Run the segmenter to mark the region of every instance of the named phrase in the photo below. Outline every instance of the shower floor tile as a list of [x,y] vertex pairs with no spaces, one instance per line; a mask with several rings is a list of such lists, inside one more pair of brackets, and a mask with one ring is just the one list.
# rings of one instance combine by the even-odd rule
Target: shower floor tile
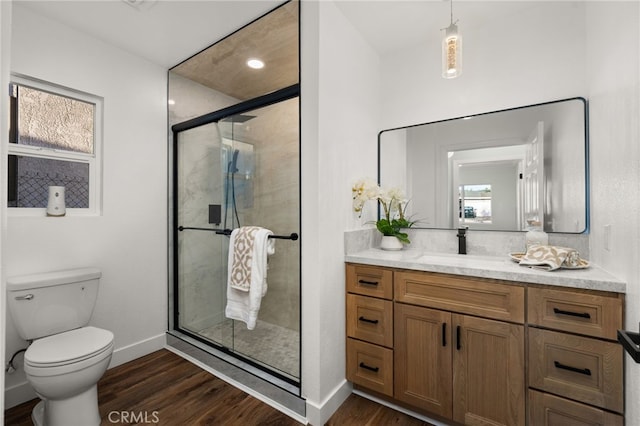
[[267,366],[280,371],[296,379],[300,378],[299,367],[299,332],[263,321],[258,320],[254,330],[248,330],[244,323],[231,320],[226,320],[220,324],[201,330],[198,334],[206,338],[231,349],[235,352]]

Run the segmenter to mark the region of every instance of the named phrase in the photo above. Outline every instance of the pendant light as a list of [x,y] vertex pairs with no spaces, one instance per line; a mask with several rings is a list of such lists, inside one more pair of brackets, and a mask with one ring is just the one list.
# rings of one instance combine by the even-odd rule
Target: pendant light
[[451,0],[451,23],[447,28],[443,29],[444,33],[442,44],[442,77],[448,79],[458,77],[462,71],[462,39],[457,24],[457,19],[454,24],[453,17],[453,0]]

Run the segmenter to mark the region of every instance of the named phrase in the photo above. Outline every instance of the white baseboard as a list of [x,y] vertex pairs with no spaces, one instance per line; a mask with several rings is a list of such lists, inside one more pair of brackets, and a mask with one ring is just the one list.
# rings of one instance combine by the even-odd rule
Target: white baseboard
[[28,382],[24,381],[25,382],[18,383],[14,385],[9,388],[5,389],[4,401],[5,405],[4,409],[8,409],[18,405],[24,402],[29,401],[37,397],[37,396],[34,390]]
[[320,403],[314,403],[307,398],[306,403],[306,416],[309,424],[315,426],[323,426],[349,396],[352,392],[352,386],[345,378],[325,399],[325,400]]
[[114,350],[110,364],[108,368],[110,369],[148,354],[164,348],[166,345],[166,333],[163,333]]
[[[157,350],[164,348],[166,344],[166,333],[148,338],[138,342],[114,350],[109,369],[141,357]],[[5,409],[8,409],[37,397],[31,385],[26,381],[19,383],[5,389]]]
[[430,424],[434,426],[448,426],[448,424],[439,421],[407,409],[405,408],[376,397],[368,394],[362,391],[354,390],[353,393],[367,399],[371,400],[380,404],[418,419],[426,423]]

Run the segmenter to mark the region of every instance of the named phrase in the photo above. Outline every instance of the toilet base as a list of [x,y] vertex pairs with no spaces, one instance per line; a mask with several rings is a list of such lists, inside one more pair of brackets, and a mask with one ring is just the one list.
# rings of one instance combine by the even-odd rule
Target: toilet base
[[45,402],[46,401],[42,400],[41,401],[37,403],[37,405],[33,408],[31,417],[33,422],[34,426],[44,426],[44,412]]
[[71,398],[63,400],[49,400],[43,399],[35,406],[32,412],[32,420],[35,426],[99,426],[101,422],[101,418],[98,407],[97,390],[97,385],[94,386],[82,393]]

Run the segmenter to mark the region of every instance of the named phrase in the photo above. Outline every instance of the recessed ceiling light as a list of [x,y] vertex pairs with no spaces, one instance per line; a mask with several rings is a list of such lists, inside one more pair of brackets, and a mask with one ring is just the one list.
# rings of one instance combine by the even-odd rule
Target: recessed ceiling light
[[252,58],[254,59],[250,59],[247,61],[247,65],[251,68],[256,69],[260,69],[264,67],[264,62],[258,59]]
[[175,100],[171,99],[168,99],[168,105],[175,105]]

